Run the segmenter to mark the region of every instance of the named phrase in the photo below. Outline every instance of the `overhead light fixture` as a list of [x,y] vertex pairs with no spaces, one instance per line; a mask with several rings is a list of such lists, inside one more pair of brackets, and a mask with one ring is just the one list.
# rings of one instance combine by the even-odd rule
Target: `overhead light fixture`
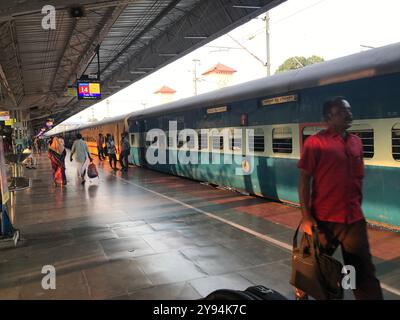
[[262,7],[258,6],[252,6],[236,5],[231,6],[234,8],[250,9],[259,9]]
[[175,53],[160,53],[157,55],[162,56],[176,56],[179,54]]
[[122,87],[118,86],[108,86],[108,88],[113,89],[118,89]]
[[129,83],[132,81],[130,80],[118,80],[115,82],[122,83]]
[[146,72],[144,71],[130,71],[131,74],[146,74]]
[[155,68],[153,67],[138,67],[135,69],[142,70],[152,70]]
[[184,36],[184,39],[207,39],[207,36]]
[[84,14],[83,7],[79,6],[80,7],[71,7],[70,10],[70,16],[74,18],[79,18],[84,16]]

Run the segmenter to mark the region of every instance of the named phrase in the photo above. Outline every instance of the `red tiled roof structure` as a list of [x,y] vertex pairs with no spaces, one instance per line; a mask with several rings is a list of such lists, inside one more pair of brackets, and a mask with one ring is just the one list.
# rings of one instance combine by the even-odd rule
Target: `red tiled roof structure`
[[175,90],[167,86],[164,86],[162,87],[158,90],[155,92],[154,92],[155,94],[159,93],[166,94],[172,94],[176,92]]
[[206,75],[211,73],[224,74],[232,74],[235,72],[237,72],[238,71],[234,69],[220,63],[217,64],[203,73],[202,75]]

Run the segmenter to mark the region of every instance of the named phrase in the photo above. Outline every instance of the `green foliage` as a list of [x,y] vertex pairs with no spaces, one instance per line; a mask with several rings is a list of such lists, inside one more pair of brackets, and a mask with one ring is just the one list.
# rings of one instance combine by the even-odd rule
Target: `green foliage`
[[279,67],[275,73],[277,74],[280,73],[290,70],[298,69],[303,67],[307,65],[315,64],[316,63],[323,62],[324,60],[323,58],[315,55],[314,54],[313,56],[306,58],[302,56],[296,56],[289,58],[281,65]]

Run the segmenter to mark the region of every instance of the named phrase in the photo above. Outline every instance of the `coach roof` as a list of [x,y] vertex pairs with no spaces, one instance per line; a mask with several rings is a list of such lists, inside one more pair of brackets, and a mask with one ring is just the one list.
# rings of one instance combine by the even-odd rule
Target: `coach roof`
[[313,87],[363,78],[393,73],[400,72],[400,43],[396,43],[379,48],[373,49],[359,53],[312,65],[307,66],[303,68],[268,77],[263,78],[232,86],[165,104],[156,106],[148,109],[134,112],[129,115],[129,118],[139,118],[146,116],[161,114],[167,112],[201,108],[222,105],[235,101],[239,101],[249,99],[256,97],[264,97],[298,90]]

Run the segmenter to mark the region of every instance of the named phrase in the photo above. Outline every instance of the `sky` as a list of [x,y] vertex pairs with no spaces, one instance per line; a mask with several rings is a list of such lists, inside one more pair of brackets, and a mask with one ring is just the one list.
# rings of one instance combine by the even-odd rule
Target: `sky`
[[[400,41],[400,20],[398,16],[400,12],[400,0],[287,0],[286,2],[269,11],[270,23],[270,44],[271,76],[288,57],[317,55],[329,60],[371,49],[365,47],[379,47]],[[160,99],[153,93],[165,84],[177,91],[174,95],[175,100],[193,95],[193,59],[199,60],[196,66],[197,76],[201,78],[198,84],[198,95],[212,89],[209,80],[200,74],[218,63],[222,63],[236,70],[232,78],[232,85],[267,76],[267,68],[262,64],[266,62],[266,38],[264,14],[256,18],[187,55],[108,98],[109,104],[104,100],[68,119],[64,123],[86,122],[93,116],[99,120],[131,112],[160,104]]]

